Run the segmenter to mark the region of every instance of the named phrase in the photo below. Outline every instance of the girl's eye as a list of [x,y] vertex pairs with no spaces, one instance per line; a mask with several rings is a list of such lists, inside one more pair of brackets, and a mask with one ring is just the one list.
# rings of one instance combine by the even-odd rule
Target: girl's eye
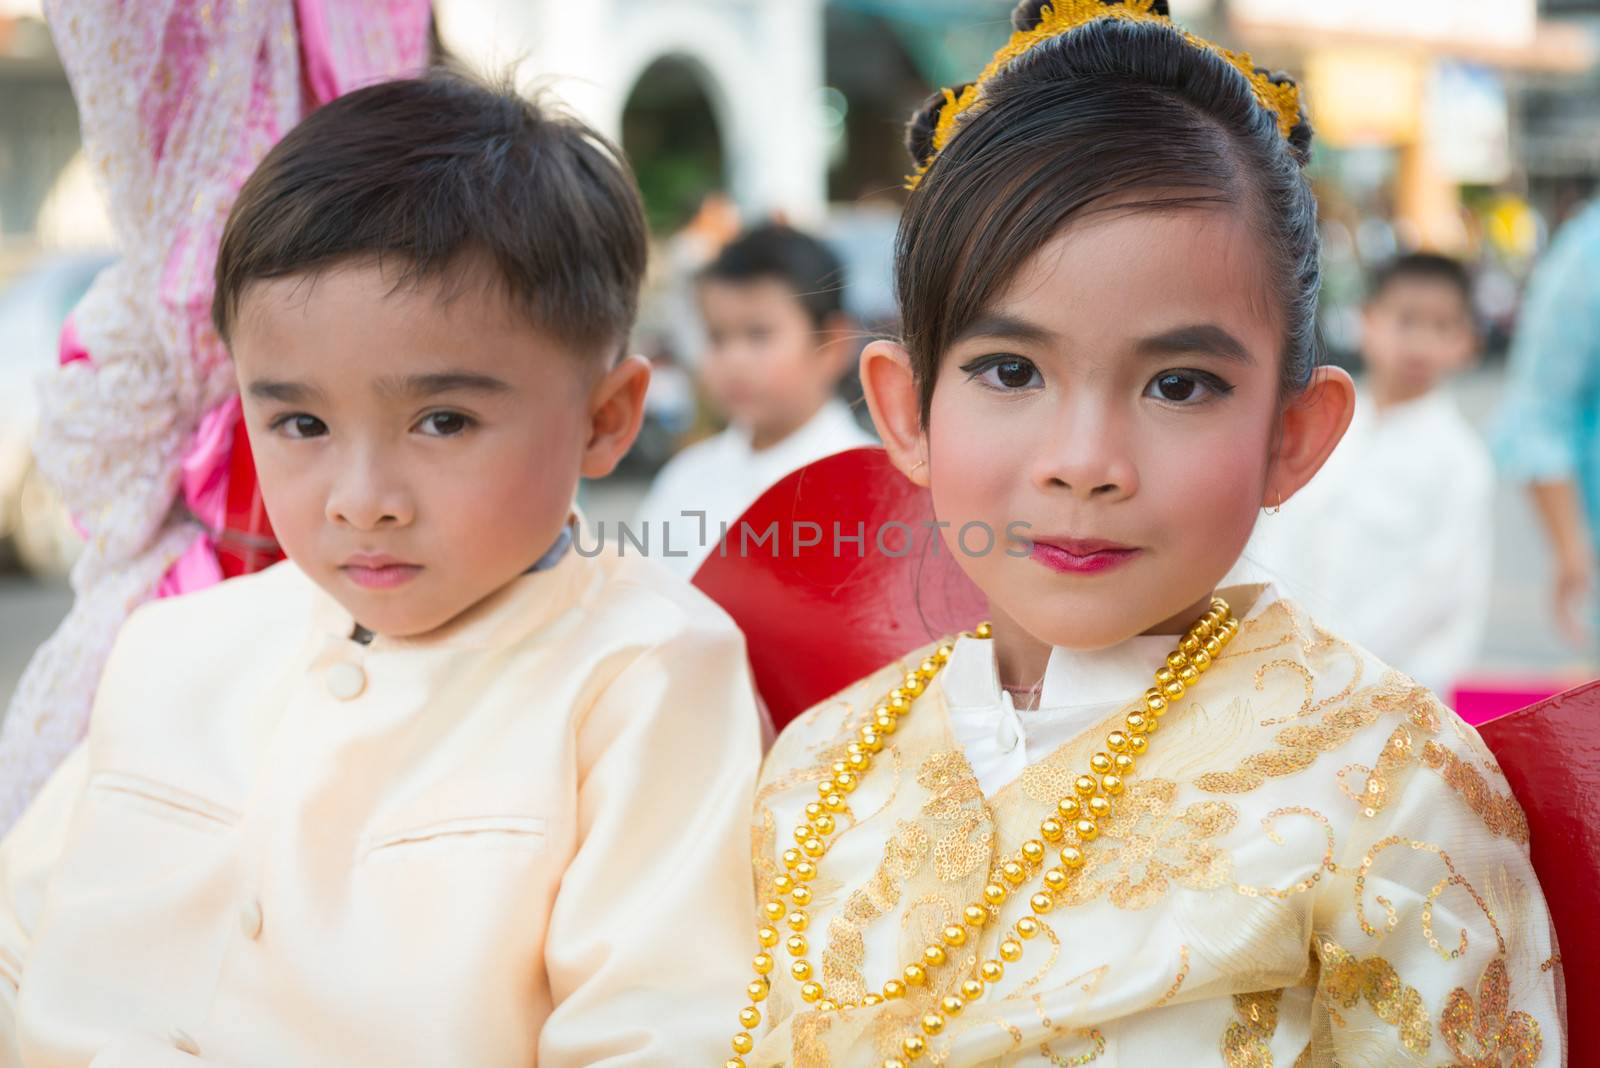
[[1015,392],[1036,387],[1042,384],[1042,377],[1032,361],[1023,357],[1006,355],[986,357],[963,366],[962,370],[991,388],[1004,392]]
[[328,433],[327,425],[317,417],[302,413],[294,413],[281,416],[272,421],[270,429],[282,432],[284,436],[293,439],[305,439],[323,436]]
[[470,428],[473,422],[471,418],[461,413],[449,411],[429,413],[419,424],[420,431],[428,436],[447,437],[458,436]]
[[1197,371],[1178,370],[1164,372],[1152,379],[1145,392],[1146,396],[1176,404],[1192,404],[1230,392],[1233,388],[1212,375]]

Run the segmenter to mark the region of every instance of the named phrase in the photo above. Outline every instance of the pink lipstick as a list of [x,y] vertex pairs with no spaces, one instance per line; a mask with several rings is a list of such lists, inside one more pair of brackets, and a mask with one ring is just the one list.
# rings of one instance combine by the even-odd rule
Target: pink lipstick
[[1034,560],[1057,572],[1079,574],[1093,574],[1116,568],[1134,559],[1142,550],[1117,543],[1095,539],[1033,540],[1031,554]]

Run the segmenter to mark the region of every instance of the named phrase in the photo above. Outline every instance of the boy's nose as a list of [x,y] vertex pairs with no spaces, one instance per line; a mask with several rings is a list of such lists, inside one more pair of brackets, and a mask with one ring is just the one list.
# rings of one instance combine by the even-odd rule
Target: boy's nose
[[414,518],[415,507],[412,496],[401,482],[390,477],[377,465],[353,463],[327,498],[325,514],[329,522],[363,531],[409,525]]

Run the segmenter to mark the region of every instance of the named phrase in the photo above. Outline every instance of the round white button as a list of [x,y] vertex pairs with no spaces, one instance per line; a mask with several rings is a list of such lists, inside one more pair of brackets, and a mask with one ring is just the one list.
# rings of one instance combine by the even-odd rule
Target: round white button
[[240,929],[246,938],[253,940],[259,937],[263,927],[263,912],[258,902],[252,901],[242,907],[239,914]]
[[194,1056],[199,1056],[200,1052],[198,1045],[192,1037],[181,1029],[173,1028],[169,1033],[169,1038],[175,1048],[184,1053]]
[[366,676],[361,667],[353,663],[341,662],[330,665],[325,674],[325,683],[330,694],[339,700],[346,701],[356,698],[363,692],[366,684]]
[[996,744],[1001,753],[1008,754],[1015,750],[1020,741],[1021,734],[1016,723],[1010,715],[1001,717],[996,732]]

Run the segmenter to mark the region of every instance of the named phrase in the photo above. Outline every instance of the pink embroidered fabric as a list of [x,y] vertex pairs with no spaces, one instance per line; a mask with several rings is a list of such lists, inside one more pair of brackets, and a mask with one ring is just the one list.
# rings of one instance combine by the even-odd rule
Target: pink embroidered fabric
[[265,152],[315,105],[363,84],[417,72],[427,63],[430,17],[428,0],[46,0],[46,14],[79,108],[85,152],[104,189],[122,257],[99,276],[74,312],[59,371],[41,385],[41,422],[36,450],[40,467],[60,488],[86,536],[86,549],[71,577],[76,599],[67,619],[30,661],[0,729],[0,833],[10,826],[58,763],[83,735],[101,668],[121,623],[135,606],[154,595],[184,592],[220,580],[209,532],[220,526],[232,432],[238,413],[232,369],[210,323],[212,271],[221,230],[238,189]]

